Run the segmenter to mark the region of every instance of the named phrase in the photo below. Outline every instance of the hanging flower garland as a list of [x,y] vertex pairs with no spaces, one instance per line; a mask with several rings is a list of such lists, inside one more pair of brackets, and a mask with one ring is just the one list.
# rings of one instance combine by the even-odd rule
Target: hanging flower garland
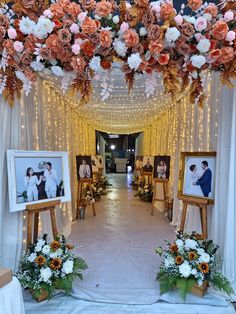
[[165,89],[174,99],[187,88],[190,88],[190,100],[202,105],[205,98],[203,79],[207,71],[220,71],[220,76],[223,83],[232,86],[231,79],[236,79],[236,1],[223,1],[217,5],[199,0],[189,0],[186,8],[183,4],[180,12],[176,12],[170,1],[164,0],[149,2],[149,0],[135,0],[132,5],[125,1],[121,0],[119,5],[114,1],[107,1],[83,0],[79,1],[61,0],[56,1],[42,0],[16,0],[2,6],[0,10],[0,92],[9,103],[13,105],[15,98],[19,97],[22,89],[28,94],[39,73],[52,74],[62,78],[63,91],[69,88],[80,92],[82,101],[87,102],[92,91],[92,78],[103,71],[111,71],[113,62],[119,62],[129,88],[132,89],[136,73],[147,74],[148,79],[152,84],[147,91],[148,97],[152,94],[156,84],[151,77],[155,72],[162,73]]

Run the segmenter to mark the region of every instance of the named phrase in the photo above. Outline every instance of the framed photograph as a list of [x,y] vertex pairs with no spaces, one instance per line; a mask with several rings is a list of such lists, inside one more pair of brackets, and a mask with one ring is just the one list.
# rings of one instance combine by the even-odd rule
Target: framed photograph
[[216,152],[200,152],[192,153],[183,152],[181,155],[180,165],[179,182],[179,196],[188,196],[198,198],[207,199],[213,202],[215,195],[215,172],[216,156]]
[[70,179],[68,157],[68,153],[66,152],[29,151],[8,150],[7,155],[8,177],[10,212],[24,210],[28,204],[39,203],[59,199],[63,202],[71,201]]
[[169,179],[170,173],[170,156],[155,156],[154,159],[154,178],[159,179]]
[[135,159],[135,170],[141,170],[143,166],[143,156],[136,156]]
[[77,174],[78,180],[82,179],[91,178],[92,178],[92,160],[91,155],[78,155],[80,156],[76,156]]
[[151,173],[153,172],[154,164],[154,157],[152,156],[144,156],[143,159],[143,172],[146,173],[150,172]]

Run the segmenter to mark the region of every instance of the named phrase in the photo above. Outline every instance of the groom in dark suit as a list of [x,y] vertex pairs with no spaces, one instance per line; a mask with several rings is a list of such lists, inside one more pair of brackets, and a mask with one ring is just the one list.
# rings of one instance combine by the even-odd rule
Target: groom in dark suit
[[211,188],[212,174],[211,170],[208,167],[208,163],[207,161],[203,161],[202,164],[202,168],[204,171],[203,175],[197,180],[195,184],[200,186],[203,193],[204,197],[208,197],[210,192],[211,192]]

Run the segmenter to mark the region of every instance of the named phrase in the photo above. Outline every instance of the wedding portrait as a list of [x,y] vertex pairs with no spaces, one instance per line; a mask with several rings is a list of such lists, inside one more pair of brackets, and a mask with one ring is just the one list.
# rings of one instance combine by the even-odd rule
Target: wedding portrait
[[[68,165],[63,161],[63,157],[61,151],[59,156],[56,156],[55,153],[47,152],[35,152],[19,152],[14,155],[14,151],[8,151],[8,169],[9,191],[11,192],[15,190],[14,194],[10,199],[10,203],[14,203],[17,205],[35,203],[65,197],[65,169],[68,169]],[[69,172],[66,175],[68,181]]]
[[91,178],[92,178],[92,160],[91,156],[82,156],[78,155],[80,156],[76,156],[77,174],[78,180],[82,179]]
[[152,173],[150,172],[153,172],[154,162],[154,157],[152,156],[144,156],[143,159],[143,168],[142,168],[144,173],[148,172]]
[[198,153],[194,157],[194,152],[189,155],[185,156],[183,161],[184,163],[184,168],[182,190],[183,195],[187,195],[196,197],[214,199],[215,171],[215,153]]
[[141,170],[143,165],[143,156],[136,156],[135,161],[135,170]]
[[169,179],[170,173],[170,156],[155,156],[154,159],[154,178],[161,179]]

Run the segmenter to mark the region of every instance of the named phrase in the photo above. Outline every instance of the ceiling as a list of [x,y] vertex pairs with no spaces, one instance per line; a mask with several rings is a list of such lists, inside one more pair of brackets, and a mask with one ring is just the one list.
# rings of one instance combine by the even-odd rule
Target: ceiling
[[[119,68],[119,66],[114,66],[114,67],[107,78],[103,72],[100,76],[99,80],[93,80],[93,93],[89,102],[86,104],[81,105],[79,99],[79,94],[72,98],[67,98],[68,103],[76,109],[80,115],[91,125],[96,129],[103,132],[118,134],[124,134],[140,132],[153,122],[161,113],[165,111],[173,105],[170,97],[163,94],[163,89],[162,78],[156,73],[156,85],[154,94],[147,98],[145,92],[146,75],[136,75],[135,79],[134,86],[129,94],[127,84],[125,81],[124,74]],[[101,85],[105,85],[106,89],[112,87],[109,98],[103,101],[101,94],[103,89]],[[53,81],[54,87],[60,90],[60,82],[56,81]],[[51,77],[49,82],[52,82]]]

